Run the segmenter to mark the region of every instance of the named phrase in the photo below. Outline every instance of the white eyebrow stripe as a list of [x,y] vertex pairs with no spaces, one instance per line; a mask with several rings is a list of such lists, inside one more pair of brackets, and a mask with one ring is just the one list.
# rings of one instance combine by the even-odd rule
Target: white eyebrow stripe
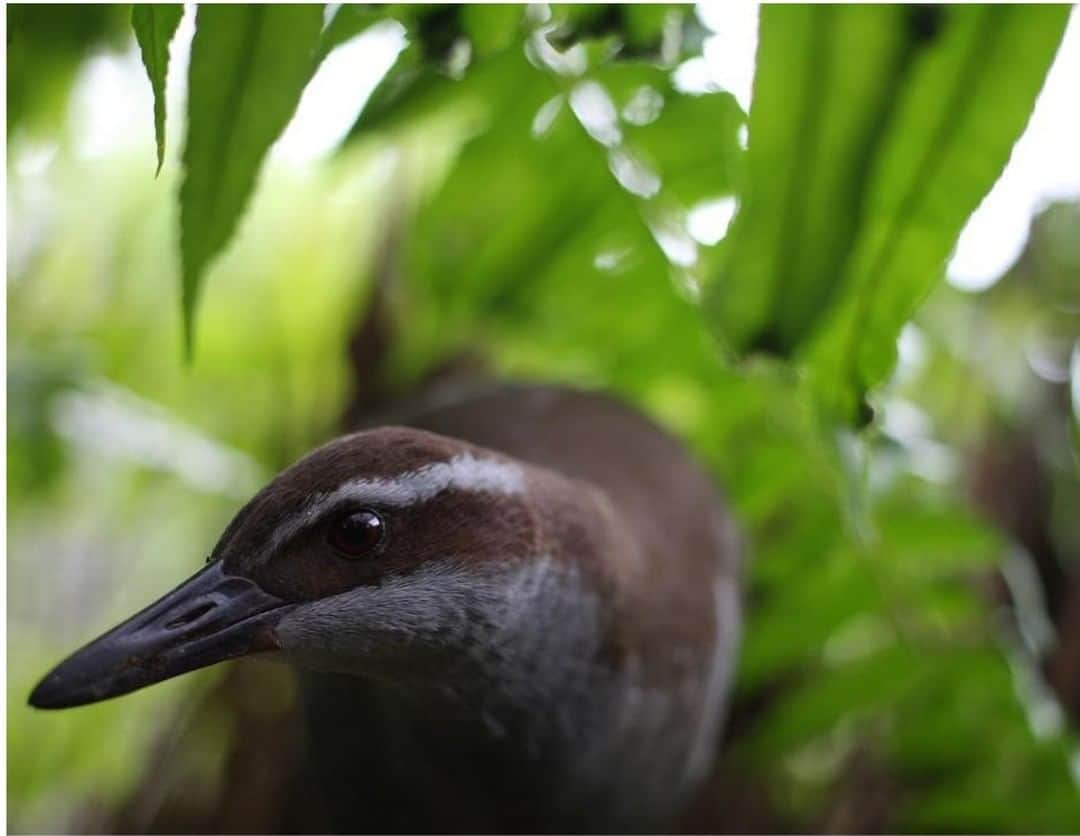
[[438,462],[388,478],[362,478],[345,482],[333,491],[314,495],[300,512],[279,526],[274,532],[264,552],[267,556],[274,554],[283,544],[321,517],[327,510],[347,501],[376,503],[394,507],[406,507],[426,501],[451,487],[471,492],[507,495],[521,494],[526,490],[522,469],[513,463],[481,458],[465,453],[443,462]]

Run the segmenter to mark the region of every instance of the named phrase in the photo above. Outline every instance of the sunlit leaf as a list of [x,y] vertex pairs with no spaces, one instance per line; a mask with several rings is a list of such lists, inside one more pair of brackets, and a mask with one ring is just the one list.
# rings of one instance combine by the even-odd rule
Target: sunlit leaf
[[708,288],[709,318],[721,340],[738,355],[757,350],[809,358],[821,398],[832,414],[854,419],[858,396],[891,370],[898,331],[938,276],[963,224],[1000,173],[1026,121],[1060,37],[1068,11],[1066,7],[966,7],[774,6],[763,8],[755,94],[750,116],[748,174],[723,269]]
[[[709,311],[713,325],[726,344],[737,351],[763,349],[787,355],[829,300],[857,230],[865,171],[872,158],[881,127],[913,47],[914,34],[905,26],[906,10],[897,6],[765,6],[761,12],[757,71],[749,125],[748,177],[740,197],[742,206],[732,229],[729,258],[710,288]],[[860,58],[852,60],[855,44]]]
[[477,56],[483,57],[502,50],[510,45],[521,28],[525,7],[519,4],[466,4],[462,11],[464,29],[471,41],[472,48]]
[[944,264],[964,224],[1000,174],[1027,121],[1063,32],[1069,10],[1068,6],[951,6],[938,38],[914,60],[866,180],[859,232],[845,269],[842,290],[809,354],[816,386],[824,402],[835,414],[851,416],[861,393],[880,382],[893,368],[900,329],[942,273]]
[[183,4],[147,4],[139,3],[132,6],[132,24],[140,49],[143,62],[152,87],[154,99],[154,122],[157,151],[157,170],[159,173],[163,163],[165,150],[166,96],[166,83],[169,59],[169,45],[183,15]]
[[189,73],[188,132],[183,157],[185,173],[180,195],[185,345],[190,356],[194,313],[200,282],[210,261],[224,248],[234,231],[253,188],[264,155],[291,118],[312,71],[322,25],[321,5],[204,5],[199,7]]
[[[665,190],[676,196],[683,207],[690,208],[699,200],[733,192],[738,184],[745,158],[737,142],[738,130],[745,125],[745,116],[732,95],[725,92],[697,95],[684,95],[667,88],[663,93],[664,104],[656,120],[642,126],[628,125],[626,129],[627,145],[643,155],[647,162],[662,172]],[[702,130],[704,125],[710,136],[709,143],[685,143],[688,132]]]

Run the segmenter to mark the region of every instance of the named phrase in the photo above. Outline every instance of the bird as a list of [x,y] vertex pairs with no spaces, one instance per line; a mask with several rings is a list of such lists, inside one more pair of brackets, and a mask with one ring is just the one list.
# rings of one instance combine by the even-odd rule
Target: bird
[[196,669],[249,654],[277,653],[298,673],[308,741],[304,786],[318,795],[329,827],[338,832],[584,832],[647,831],[668,829],[703,784],[720,741],[740,645],[743,553],[739,531],[720,488],[679,439],[613,395],[559,384],[500,381],[436,391],[387,422],[339,436],[288,466],[243,506],[222,533],[203,568],[157,601],[77,651],[46,674],[28,702],[39,709],[67,708],[109,699]]

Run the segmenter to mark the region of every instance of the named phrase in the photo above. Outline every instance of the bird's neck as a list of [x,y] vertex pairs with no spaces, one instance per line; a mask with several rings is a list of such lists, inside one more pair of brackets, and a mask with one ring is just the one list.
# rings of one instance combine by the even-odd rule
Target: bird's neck
[[[676,710],[664,695],[646,694],[613,679],[597,680],[590,691],[569,692],[562,704],[539,699],[532,709],[502,693],[463,694],[434,687],[415,689],[343,674],[306,674],[303,688],[309,716],[311,758],[330,818],[338,831],[571,832],[604,829],[635,830],[658,825],[671,812],[666,803],[650,795],[677,780],[679,757],[666,731]],[[649,764],[641,763],[641,752],[648,754]]]
[[[556,788],[542,785],[561,772],[551,760],[551,745],[522,751],[521,714],[512,718],[498,707],[473,706],[458,696],[426,689],[418,691],[340,674],[316,674],[305,677],[304,693],[309,713],[312,759],[330,818],[338,832],[391,831],[491,832],[501,830],[534,831],[561,829],[562,822],[550,800],[559,797]],[[340,722],[341,711],[358,712],[364,719],[353,724]]]
[[[466,629],[480,632],[452,637],[455,662],[432,657],[429,668],[413,653],[400,654],[420,667],[414,672],[386,669],[381,674],[310,674],[306,678],[314,754],[337,826],[348,827],[354,810],[367,828],[423,829],[425,822],[440,830],[586,830],[615,823],[624,828],[643,827],[665,812],[650,795],[651,787],[669,787],[680,771],[681,742],[669,735],[671,720],[685,714],[665,690],[651,690],[632,674],[604,663],[604,609],[576,573],[545,559],[503,568],[512,575],[490,579],[490,597],[475,575],[469,576],[467,600],[454,604],[471,615]],[[358,811],[353,800],[361,792],[368,798],[365,811]],[[460,651],[473,641],[470,653]]]
[[[699,737],[707,745],[713,740],[697,657],[666,676],[670,646],[659,656],[634,644],[635,630],[625,611],[641,562],[628,526],[601,493],[542,474],[529,480],[534,498],[532,555],[478,563],[459,558],[432,562],[411,573],[312,604],[286,625],[285,648],[301,648],[296,661],[328,672],[309,677],[313,752],[318,764],[338,828],[349,828],[354,810],[367,829],[558,830],[631,829],[661,826],[682,799],[700,759],[689,755]],[[358,794],[365,793],[368,816],[356,806]]]

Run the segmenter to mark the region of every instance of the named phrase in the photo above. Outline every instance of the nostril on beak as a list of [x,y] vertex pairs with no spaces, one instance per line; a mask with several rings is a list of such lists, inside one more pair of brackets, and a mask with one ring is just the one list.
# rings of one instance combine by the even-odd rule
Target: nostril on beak
[[174,629],[190,625],[212,610],[216,608],[217,604],[213,602],[205,602],[185,612],[171,620],[164,625],[166,629]]

